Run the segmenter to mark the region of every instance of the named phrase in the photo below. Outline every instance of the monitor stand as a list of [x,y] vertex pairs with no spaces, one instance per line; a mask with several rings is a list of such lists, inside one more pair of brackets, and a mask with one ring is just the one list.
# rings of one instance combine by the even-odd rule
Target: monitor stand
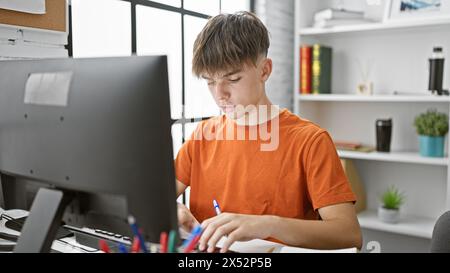
[[50,252],[52,243],[55,238],[63,216],[66,207],[72,199],[72,195],[66,192],[56,189],[40,188],[33,202],[31,209],[23,227],[14,252],[19,253],[46,253]]
[[28,210],[27,206],[26,193],[26,182],[22,179],[15,177],[2,173],[0,173],[0,207],[6,210],[13,209],[17,209]]

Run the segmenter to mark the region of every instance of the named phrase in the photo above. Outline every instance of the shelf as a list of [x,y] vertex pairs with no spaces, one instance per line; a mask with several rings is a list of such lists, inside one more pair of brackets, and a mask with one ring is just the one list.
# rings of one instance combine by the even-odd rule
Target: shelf
[[430,165],[444,166],[448,166],[449,158],[439,158],[423,157],[418,154],[418,152],[392,152],[388,153],[378,152],[372,152],[368,153],[342,150],[338,150],[338,153],[341,158],[350,159],[375,160],[374,161],[398,162],[403,163],[410,163]]
[[441,96],[429,94],[419,95],[373,95],[369,96],[365,95],[347,94],[324,94],[302,95],[298,94],[296,99],[300,101],[335,102],[439,102],[450,103],[450,96]]
[[399,234],[411,236],[424,238],[431,239],[433,230],[436,220],[429,218],[413,216],[408,216],[402,215],[399,223],[395,224],[391,224],[385,223],[380,221],[377,216],[377,212],[373,210],[368,210],[362,212],[358,214],[358,219],[361,227],[368,229],[381,231]]
[[419,20],[420,19],[400,20],[394,20],[384,23],[370,23],[354,25],[337,26],[328,28],[306,28],[300,29],[299,34],[302,35],[318,35],[340,33],[345,33],[360,32],[369,31],[384,30],[403,29],[417,27],[435,26],[444,25],[450,24],[450,17],[441,17],[439,18],[430,18]]

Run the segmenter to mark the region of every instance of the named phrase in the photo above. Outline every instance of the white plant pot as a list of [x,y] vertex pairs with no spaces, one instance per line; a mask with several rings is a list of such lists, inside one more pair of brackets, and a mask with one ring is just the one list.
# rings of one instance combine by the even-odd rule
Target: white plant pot
[[387,209],[383,207],[380,206],[378,209],[378,217],[382,222],[394,224],[399,222],[399,218],[400,214],[398,209]]

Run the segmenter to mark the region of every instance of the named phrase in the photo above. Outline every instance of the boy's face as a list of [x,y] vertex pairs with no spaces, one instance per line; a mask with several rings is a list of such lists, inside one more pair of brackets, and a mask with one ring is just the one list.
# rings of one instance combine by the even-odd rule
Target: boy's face
[[249,62],[237,70],[220,72],[213,75],[206,74],[201,76],[207,81],[208,87],[216,103],[229,118],[238,119],[245,115],[245,111],[242,111],[243,108],[252,109],[248,106],[256,106],[262,103],[266,99],[265,90],[265,83],[270,75],[272,68],[272,61],[269,59],[264,57],[259,60],[256,66]]

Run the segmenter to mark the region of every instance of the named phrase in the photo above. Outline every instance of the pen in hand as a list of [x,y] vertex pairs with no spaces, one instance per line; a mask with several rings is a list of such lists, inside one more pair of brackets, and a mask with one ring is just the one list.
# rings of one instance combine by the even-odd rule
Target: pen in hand
[[213,205],[217,215],[221,214],[221,211],[218,203],[214,198],[213,203]]

